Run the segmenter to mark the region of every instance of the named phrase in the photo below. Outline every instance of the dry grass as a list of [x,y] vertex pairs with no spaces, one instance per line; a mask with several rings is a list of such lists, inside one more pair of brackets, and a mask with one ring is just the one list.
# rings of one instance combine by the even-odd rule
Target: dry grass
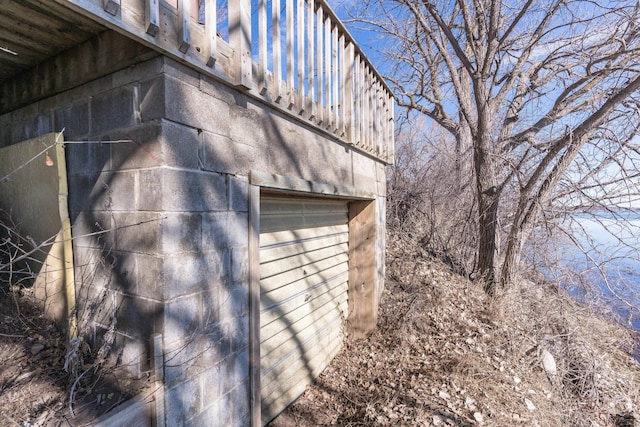
[[[498,299],[489,300],[480,287],[453,273],[447,265],[429,258],[406,243],[390,239],[389,244],[387,290],[382,298],[379,326],[367,340],[349,342],[334,361],[298,401],[273,422],[272,426],[369,425],[618,426],[634,425],[633,419],[640,420],[640,364],[628,354],[636,339],[630,331],[576,303],[557,287],[537,284],[522,280]],[[543,369],[542,358],[546,351],[552,355],[556,365],[556,373]]]

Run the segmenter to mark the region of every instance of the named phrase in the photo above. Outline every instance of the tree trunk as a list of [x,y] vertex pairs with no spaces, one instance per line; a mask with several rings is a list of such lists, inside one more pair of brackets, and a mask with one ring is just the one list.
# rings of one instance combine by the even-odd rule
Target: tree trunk
[[497,247],[496,243],[497,229],[498,205],[498,199],[495,193],[495,189],[487,189],[481,190],[479,184],[479,216],[478,223],[479,229],[478,252],[478,259],[476,267],[476,275],[478,280],[481,280],[486,293],[492,296],[496,294],[496,259]]

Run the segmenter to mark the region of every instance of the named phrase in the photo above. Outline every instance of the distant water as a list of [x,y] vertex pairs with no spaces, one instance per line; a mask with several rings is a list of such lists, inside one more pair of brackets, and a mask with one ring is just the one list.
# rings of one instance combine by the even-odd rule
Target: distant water
[[[581,276],[584,281],[595,284],[597,288],[608,301],[623,323],[628,323],[635,329],[640,331],[640,313],[619,300],[618,296],[635,306],[640,308],[640,212],[625,211],[622,222],[610,214],[601,214],[594,216],[575,217],[571,225],[576,240],[582,247],[582,251],[570,243],[562,244],[558,253],[561,264],[574,270],[582,272]],[[579,298],[585,294],[576,286],[567,283],[570,293]]]

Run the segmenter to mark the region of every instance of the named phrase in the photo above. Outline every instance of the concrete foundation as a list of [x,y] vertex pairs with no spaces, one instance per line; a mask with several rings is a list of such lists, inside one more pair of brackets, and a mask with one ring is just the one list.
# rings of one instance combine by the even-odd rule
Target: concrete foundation
[[[340,197],[374,200],[375,254],[371,253],[368,298],[375,300],[374,312],[384,284],[384,203],[386,194],[384,165],[373,158],[357,152],[318,131],[277,112],[236,90],[202,75],[169,58],[142,53],[138,63],[130,55],[127,67],[87,81],[80,75],[76,81],[0,116],[0,145],[7,146],[44,133],[64,131],[66,146],[80,331],[98,348],[109,327],[116,330],[112,359],[138,374],[150,370],[150,336],[162,334],[166,425],[211,425],[242,426],[257,422],[251,411],[250,288],[249,213],[250,188],[270,185],[251,180],[251,171],[311,183],[309,190],[341,187]],[[67,54],[58,61],[63,70],[65,61],[78,61]],[[112,47],[117,35],[102,34]]]

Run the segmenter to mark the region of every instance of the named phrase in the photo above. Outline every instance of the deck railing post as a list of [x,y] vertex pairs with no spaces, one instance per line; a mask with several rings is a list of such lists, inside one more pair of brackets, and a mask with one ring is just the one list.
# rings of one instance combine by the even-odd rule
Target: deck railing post
[[267,56],[268,52],[267,25],[267,0],[258,0],[258,70],[259,92],[263,95],[268,91],[268,60]]
[[304,38],[305,34],[304,29],[305,21],[304,16],[305,4],[304,0],[297,0],[296,12],[297,16],[296,23],[296,34],[297,52],[296,56],[297,68],[297,94],[296,101],[299,114],[304,114],[305,108],[304,102],[305,88],[305,72],[304,61],[305,45]]
[[321,124],[324,120],[324,107],[326,92],[324,88],[323,77],[324,74],[323,69],[324,60],[323,45],[324,39],[323,34],[324,22],[323,11],[322,7],[319,7],[316,15],[316,63],[317,85],[317,106],[315,118],[316,118],[316,123]]
[[273,95],[275,103],[280,103],[282,96],[282,79],[283,75],[282,70],[282,55],[281,26],[281,19],[280,0],[272,0],[272,41],[273,63],[274,95]]
[[191,17],[191,9],[190,11],[191,1],[189,0],[178,0],[178,14],[179,24],[178,41],[179,51],[183,53],[187,52],[191,45],[190,25]]
[[346,53],[343,65],[343,71],[345,74],[343,109],[345,133],[345,139],[352,144],[355,142],[354,129],[354,103],[355,99],[354,70],[354,47],[353,43],[349,42],[346,48]]
[[232,66],[234,83],[238,86],[247,89],[252,88],[252,66],[251,43],[251,0],[236,0],[228,2],[229,41],[233,52],[233,64]]
[[216,0],[204,0],[205,2],[205,44],[205,55],[206,65],[209,67],[214,67],[218,55],[217,42],[217,9]]
[[295,82],[294,72],[294,0],[286,0],[285,5],[286,35],[285,33],[286,55],[286,85],[287,107],[290,111],[295,103],[294,94],[294,80]]
[[126,0],[55,0],[71,7],[97,16],[110,28],[122,33],[131,33],[139,41],[225,84],[246,90],[246,94],[288,115],[312,125],[335,138],[385,162],[393,162],[394,98],[389,87],[365,56],[326,0]]
[[151,36],[156,37],[159,31],[159,0],[145,0],[145,32]]

